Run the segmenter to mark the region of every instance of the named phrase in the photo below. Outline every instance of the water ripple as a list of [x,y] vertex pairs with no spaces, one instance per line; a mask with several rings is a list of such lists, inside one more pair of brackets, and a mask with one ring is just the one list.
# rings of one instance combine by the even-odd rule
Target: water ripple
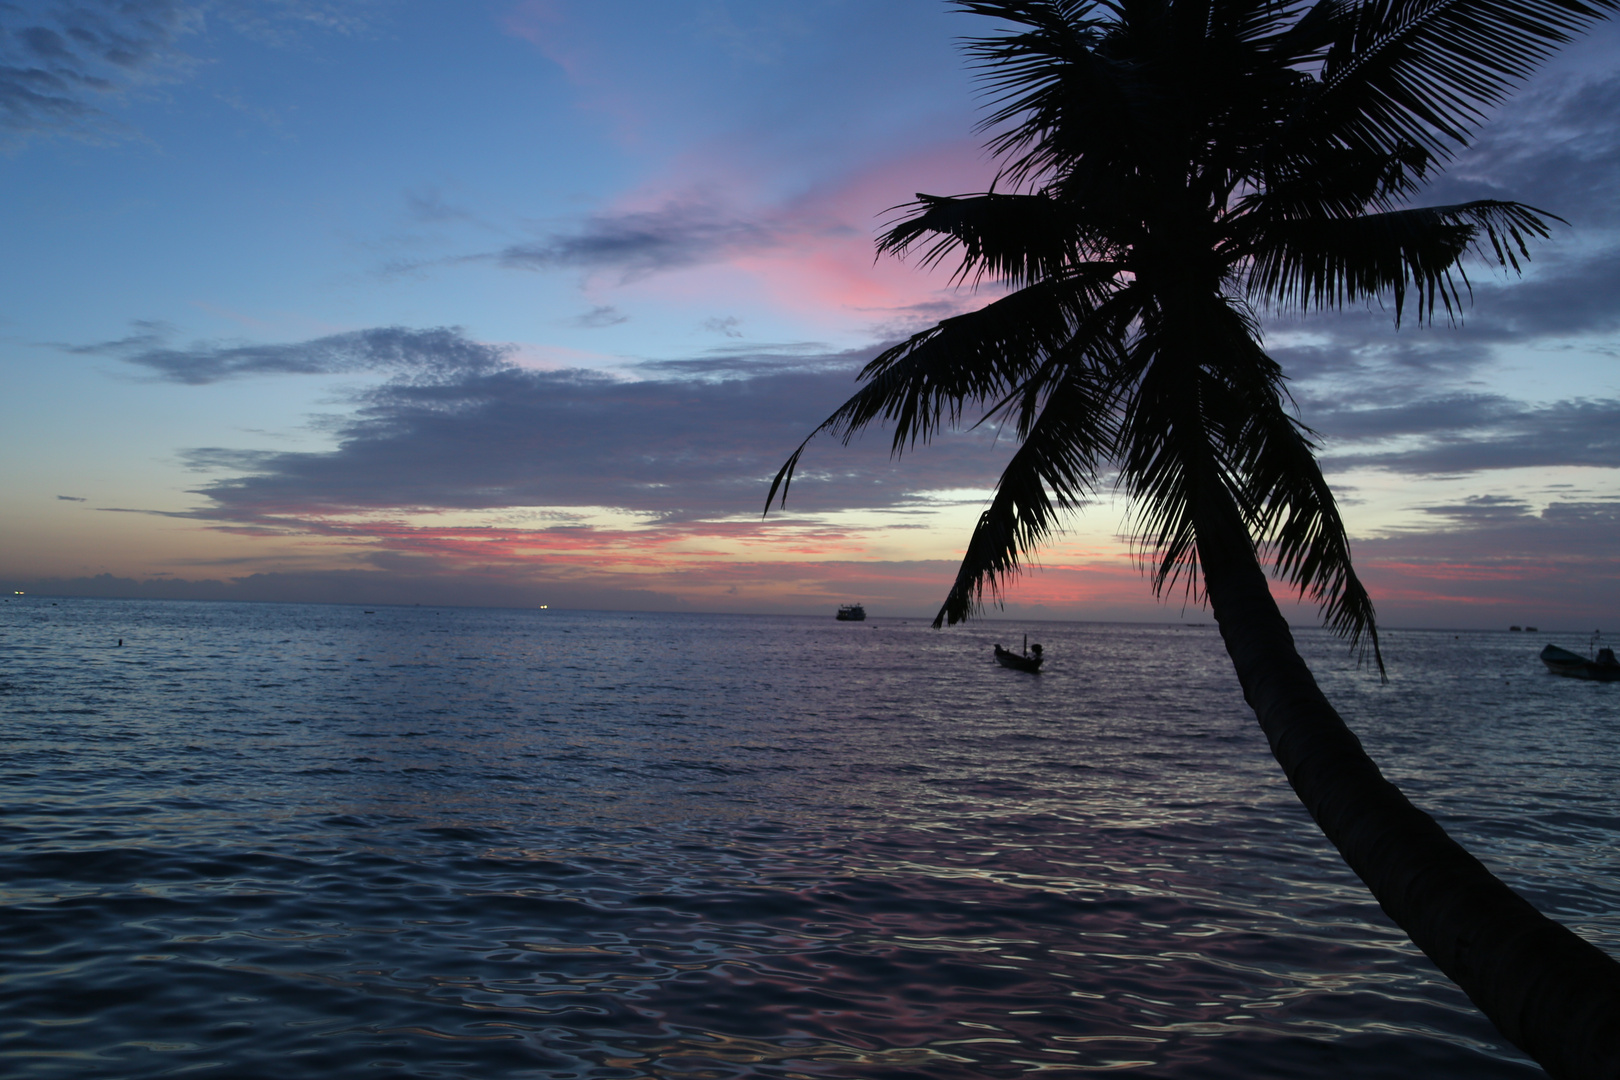
[[[936,634],[920,623],[400,609],[58,600],[0,607],[0,715],[9,753],[0,767],[0,1068],[26,1077],[329,1076],[368,1070],[419,1077],[977,1077],[1116,1072],[1145,1077],[1527,1077],[1537,1075],[1389,923],[1311,825],[1275,769],[1210,628],[1036,624],[1052,667],[1037,680],[984,663],[991,642],[1023,633],[1014,623]],[[1380,687],[1323,637],[1302,636],[1326,688],[1391,775],[1530,899],[1611,950],[1620,944],[1620,820],[1608,805],[1620,757],[1615,694],[1539,677],[1523,636],[1390,633],[1394,682]]]

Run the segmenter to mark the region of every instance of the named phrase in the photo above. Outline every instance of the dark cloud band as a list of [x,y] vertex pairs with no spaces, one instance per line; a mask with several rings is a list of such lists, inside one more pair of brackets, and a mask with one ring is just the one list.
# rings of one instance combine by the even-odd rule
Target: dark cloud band
[[106,130],[102,102],[136,81],[184,63],[175,44],[187,25],[189,4],[174,0],[124,0],[120,3],[44,4],[0,7],[0,131],[14,138],[48,132],[90,133]]
[[743,218],[703,199],[671,201],[657,210],[598,215],[587,218],[576,232],[553,234],[543,240],[509,246],[495,257],[501,265],[523,269],[573,268],[587,270],[614,270],[631,277],[723,259],[733,254],[767,248],[777,241],[777,230],[764,223]]
[[[584,371],[535,371],[512,366],[504,349],[472,341],[456,329],[379,328],[286,345],[168,348],[160,344],[165,328],[146,326],[127,339],[98,346],[174,381],[195,384],[256,374],[372,371],[393,377],[357,398],[357,412],[337,429],[338,447],[328,452],[267,452],[203,447],[188,454],[192,466],[225,476],[200,490],[213,504],[202,515],[243,524],[284,517],[407,509],[490,509],[506,507],[613,507],[668,522],[759,513],[766,484],[787,454],[846,396],[870,350],[834,352],[807,347],[760,350],[731,344],[697,360],[645,362],[634,379]],[[1432,395],[1395,403],[1348,400],[1326,408],[1307,400],[1306,418],[1329,440],[1328,471],[1375,467],[1414,475],[1556,465],[1620,466],[1620,399],[1578,400],[1535,406],[1487,394]],[[992,429],[945,437],[896,465],[881,437],[851,449],[830,441],[813,446],[793,490],[795,510],[914,507],[916,492],[990,487],[1012,446],[995,447]]]
[[1457,395],[1416,401],[1392,407],[1338,410],[1312,416],[1313,424],[1329,438],[1330,445],[1400,438],[1417,444],[1397,450],[1334,450],[1322,459],[1324,470],[1335,471],[1369,467],[1416,475],[1470,473],[1488,470],[1536,467],[1583,466],[1620,469],[1620,399],[1572,400],[1534,407],[1496,395]]
[[113,356],[157,373],[164,380],[194,385],[252,376],[298,374],[305,375],[380,372],[406,376],[416,381],[443,380],[468,373],[493,371],[506,366],[510,348],[470,341],[459,328],[408,329],[399,327],[374,328],[290,344],[252,345],[195,344],[182,348],[167,347],[173,329],[158,323],[137,323],[137,332],[123,339],[85,346],[68,347],[68,351],[80,354]]
[[0,140],[17,143],[37,135],[62,134],[95,139],[115,134],[117,126],[107,111],[111,103],[138,85],[182,79],[203,61],[186,51],[187,42],[202,40],[205,23],[223,24],[243,35],[268,44],[284,44],[305,31],[349,33],[366,26],[383,0],[278,0],[270,5],[241,0],[25,0],[0,3]]
[[[785,457],[849,391],[858,356],[831,354],[813,357],[763,358],[748,372],[748,361],[733,357],[698,364],[649,366],[645,380],[627,380],[584,371],[544,372],[511,368],[467,373],[433,384],[395,382],[372,392],[331,453],[248,453],[202,448],[189,455],[194,466],[242,473],[200,490],[216,504],[210,514],[235,519],[393,508],[613,507],[668,521],[761,512],[768,480]],[[847,449],[832,441],[813,450],[794,492],[794,510],[896,506],[917,490],[982,486],[994,481],[1003,452],[993,451],[986,432],[941,441],[897,468],[883,446]]]

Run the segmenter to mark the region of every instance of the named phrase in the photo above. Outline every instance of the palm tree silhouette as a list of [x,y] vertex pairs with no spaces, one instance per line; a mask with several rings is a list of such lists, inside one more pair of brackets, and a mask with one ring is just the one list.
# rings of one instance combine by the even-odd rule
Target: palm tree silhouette
[[[1013,24],[967,47],[997,101],[983,125],[1002,167],[990,193],[918,197],[878,242],[880,252],[957,262],[954,281],[999,280],[1009,293],[976,311],[948,319],[879,355],[861,371],[862,388],[816,430],[849,439],[873,422],[891,422],[896,455],[961,422],[974,405],[1020,442],[979,520],[935,625],[959,622],[981,607],[1110,471],[1134,508],[1134,542],[1158,594],[1178,583],[1210,603],[1247,699],[1297,795],[1388,914],[1504,1033],[1557,1077],[1620,1077],[1620,964],[1517,896],[1386,780],[1315,684],[1271,595],[1261,562],[1321,607],[1325,621],[1383,670],[1372,603],[1354,571],[1344,525],[1314,456],[1313,433],[1290,415],[1281,367],[1263,351],[1257,312],[1323,309],[1392,296],[1396,321],[1458,310],[1470,253],[1516,271],[1530,239],[1547,237],[1550,214],[1504,200],[1412,209],[1407,202],[1470,138],[1478,122],[1558,45],[1620,5],[1616,0],[956,0],[956,8]],[[777,473],[765,506],[785,497],[809,438]]]

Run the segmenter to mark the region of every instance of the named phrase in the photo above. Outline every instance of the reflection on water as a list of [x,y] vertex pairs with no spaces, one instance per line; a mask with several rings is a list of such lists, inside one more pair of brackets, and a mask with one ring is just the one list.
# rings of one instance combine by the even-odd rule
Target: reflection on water
[[[1146,1077],[1520,1077],[1537,1075],[1388,923],[1303,814],[1271,761],[1211,627],[995,623],[938,634],[919,622],[509,612],[29,599],[0,607],[0,716],[9,753],[0,766],[0,1059],[8,1076],[324,1076],[366,1071],[428,1077],[972,1077],[1115,1071]],[[1380,687],[1322,636],[1303,636],[1324,685],[1391,775],[1536,904],[1611,950],[1620,949],[1620,820],[1613,808],[1620,710],[1613,687],[1543,677],[1523,635],[1390,633],[1393,683]],[[995,667],[989,646],[1034,629],[1050,657],[1038,678]]]

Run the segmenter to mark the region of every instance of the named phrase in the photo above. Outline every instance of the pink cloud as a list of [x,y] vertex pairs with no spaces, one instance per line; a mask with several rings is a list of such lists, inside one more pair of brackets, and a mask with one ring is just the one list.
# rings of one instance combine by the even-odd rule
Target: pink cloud
[[598,288],[613,288],[609,275],[631,275],[617,286],[669,304],[713,303],[716,296],[730,297],[735,304],[759,304],[792,314],[800,320],[835,324],[841,327],[915,321],[919,309],[932,318],[978,306],[1000,293],[992,286],[978,291],[950,287],[950,268],[923,269],[914,262],[875,257],[874,241],[893,206],[909,201],[916,191],[959,193],[985,189],[994,175],[976,143],[963,138],[899,155],[856,163],[806,190],[783,198],[779,176],[749,160],[749,149],[719,145],[672,162],[655,180],[625,194],[594,215],[592,228],[643,227],[653,220],[670,219],[672,233],[680,231],[682,218],[702,214],[702,236],[718,238],[690,262],[648,275],[607,264],[593,279]]
[[[422,572],[512,581],[515,586],[562,580],[608,593],[631,588],[652,591],[681,606],[703,610],[812,610],[856,597],[887,613],[930,618],[948,590],[957,570],[954,560],[873,559],[867,550],[882,528],[854,528],[806,519],[681,522],[634,529],[563,526],[508,528],[349,520],[329,516],[277,519],[283,531],[295,533],[347,563],[358,557],[375,566],[393,566],[403,559]],[[1014,580],[1003,598],[1009,614],[1036,612],[1048,617],[1097,618],[1156,618],[1160,609],[1124,551],[1098,550]],[[752,557],[738,558],[738,544],[752,551]],[[242,531],[240,526],[219,526],[226,531]]]
[[611,78],[604,77],[599,59],[585,43],[585,38],[567,18],[558,0],[520,0],[495,20],[502,31],[532,44],[542,56],[557,66],[580,93],[580,107],[607,117],[613,124],[614,133],[621,143],[634,143],[647,120],[645,111],[632,95],[615,85]]
[[562,15],[555,0],[521,0],[497,20],[505,32],[528,41],[545,52],[555,48],[556,30],[562,21]]
[[[317,573],[370,575],[378,590],[362,594],[379,602],[406,602],[429,585],[438,602],[519,603],[518,598],[568,597],[570,606],[641,607],[723,611],[820,611],[859,598],[876,614],[932,617],[958,570],[954,558],[874,558],[871,551],[895,549],[892,532],[800,518],[679,522],[643,528],[596,528],[566,525],[488,527],[310,515],[267,514],[249,524],[212,526],[222,531],[280,535],[284,543],[258,563],[262,576]],[[1383,626],[1500,626],[1529,623],[1550,630],[1601,625],[1618,579],[1612,562],[1566,559],[1558,565],[1364,558],[1360,569],[1374,596]],[[1078,550],[1054,549],[1042,565],[1012,581],[992,615],[1077,619],[1208,620],[1208,612],[1177,591],[1158,602],[1124,547],[1095,541]],[[1313,605],[1295,603],[1287,587],[1273,586],[1289,620],[1306,627],[1318,623]]]
[[815,189],[781,208],[785,239],[780,248],[738,260],[736,264],[755,276],[772,302],[803,314],[832,311],[878,319],[904,315],[917,307],[943,302],[964,309],[976,307],[1000,293],[992,288],[976,292],[949,286],[950,267],[931,270],[891,257],[875,258],[873,243],[883,224],[895,216],[886,211],[911,199],[917,190],[950,194],[984,190],[994,175],[975,142],[959,140],[869,164],[850,175]]

